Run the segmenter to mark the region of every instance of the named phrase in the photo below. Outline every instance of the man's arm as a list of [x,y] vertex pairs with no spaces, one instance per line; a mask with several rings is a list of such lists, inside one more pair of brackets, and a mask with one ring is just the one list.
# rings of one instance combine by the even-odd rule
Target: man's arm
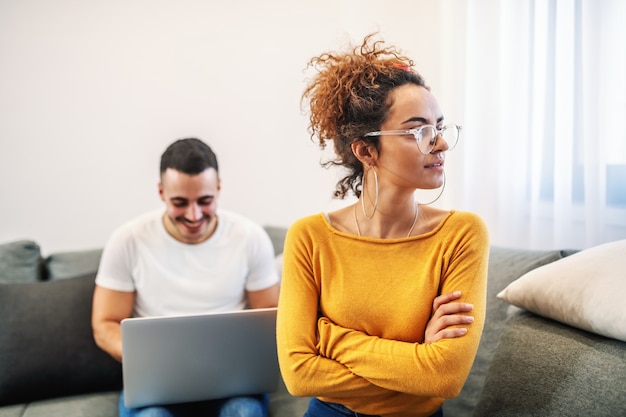
[[249,308],[253,309],[258,308],[262,308],[277,307],[280,285],[279,283],[278,283],[266,289],[257,291],[247,291],[247,296]]
[[124,292],[112,290],[96,285],[93,298],[92,317],[92,327],[95,343],[102,349],[121,363],[122,360],[121,320],[131,316],[135,300],[135,292]]

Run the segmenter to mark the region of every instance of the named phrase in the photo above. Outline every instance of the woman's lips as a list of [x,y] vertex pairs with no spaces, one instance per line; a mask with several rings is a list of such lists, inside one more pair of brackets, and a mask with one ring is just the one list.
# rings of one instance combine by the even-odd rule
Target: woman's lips
[[444,162],[443,161],[439,161],[434,163],[426,165],[425,164],[425,168],[443,168],[444,164]]
[[443,154],[439,153],[441,154],[438,154],[435,160],[429,164],[424,165],[425,168],[443,168],[445,159]]

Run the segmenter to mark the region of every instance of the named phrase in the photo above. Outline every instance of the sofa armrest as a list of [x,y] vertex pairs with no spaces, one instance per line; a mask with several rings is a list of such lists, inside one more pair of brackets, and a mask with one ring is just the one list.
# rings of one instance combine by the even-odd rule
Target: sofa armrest
[[41,267],[41,251],[39,245],[35,242],[31,240],[19,240],[0,244],[0,283],[21,283],[36,282],[42,279],[40,271]]

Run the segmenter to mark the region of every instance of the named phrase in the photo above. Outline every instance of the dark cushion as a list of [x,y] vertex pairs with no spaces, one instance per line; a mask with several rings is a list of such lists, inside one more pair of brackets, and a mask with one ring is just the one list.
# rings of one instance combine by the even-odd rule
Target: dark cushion
[[41,259],[40,247],[34,241],[26,240],[11,242],[0,244],[0,283],[24,282],[35,282],[39,280],[40,259]]
[[506,321],[507,328],[499,343],[474,415],[479,417],[520,416],[626,416],[626,402],[623,397],[626,390],[626,343],[587,332],[533,314],[517,308],[515,313]]
[[542,250],[526,250],[493,246],[490,249],[488,270],[486,317],[485,325],[475,360],[467,380],[459,396],[448,400],[444,404],[444,415],[451,416],[470,416],[478,401],[496,346],[505,326],[509,304],[502,300],[497,298],[497,294],[509,284],[529,271],[562,258],[576,251]]
[[93,249],[89,250],[68,252],[63,252],[52,254],[46,258],[47,279],[52,280],[74,277],[97,272],[102,253],[102,249]]
[[121,389],[122,381],[121,365],[94,344],[91,327],[91,308],[95,274],[90,274],[80,277],[26,284],[0,284],[0,405],[28,402],[48,398],[100,391]]

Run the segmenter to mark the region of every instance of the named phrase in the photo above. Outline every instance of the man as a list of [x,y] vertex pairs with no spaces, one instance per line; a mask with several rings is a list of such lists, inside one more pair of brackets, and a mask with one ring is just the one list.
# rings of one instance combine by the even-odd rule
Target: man
[[[96,344],[117,360],[122,361],[121,321],[127,317],[190,314],[250,308],[277,307],[279,287],[271,241],[262,227],[237,214],[217,208],[220,189],[220,180],[216,155],[206,144],[195,138],[176,140],[161,156],[159,194],[165,205],[165,209],[144,214],[122,226],[114,232],[104,249],[97,276],[93,302],[92,325]],[[120,402],[120,416],[176,416],[180,415],[237,416],[267,416],[266,396],[236,398],[214,401],[137,409],[128,409],[124,406],[123,393]]]

